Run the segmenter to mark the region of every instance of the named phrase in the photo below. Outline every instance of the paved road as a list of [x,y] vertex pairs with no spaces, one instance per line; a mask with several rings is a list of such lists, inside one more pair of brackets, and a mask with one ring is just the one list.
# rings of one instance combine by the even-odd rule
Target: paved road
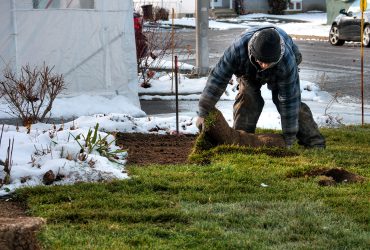
[[[339,92],[339,94],[352,96],[358,98],[361,96],[360,85],[361,78],[360,69],[360,44],[349,43],[339,47],[332,46],[326,41],[313,41],[295,40],[299,47],[303,55],[303,61],[300,66],[301,70],[300,79],[318,83],[323,90],[333,93]],[[209,40],[210,62],[211,66],[215,64],[225,49],[243,31],[242,29],[222,30],[209,30]],[[370,100],[370,48],[365,48],[364,52],[365,62],[364,74],[365,76],[365,99]],[[181,36],[183,39],[183,44],[188,44],[195,49],[195,33],[194,32],[184,32]],[[195,61],[189,61],[189,63],[195,63]]]
[[[303,61],[299,68],[301,68],[300,75],[301,79],[313,82],[318,83],[321,89],[332,93],[333,95],[337,93],[342,96],[349,96],[348,101],[355,102],[360,102],[361,92],[360,84],[361,80],[360,67],[360,47],[359,43],[347,43],[343,46],[339,47],[332,46],[325,40],[319,41],[295,40],[299,47],[303,55]],[[210,65],[213,66],[217,61],[229,44],[242,33],[243,29],[233,29],[231,30],[209,30],[209,37]],[[184,30],[180,35],[183,46],[187,45],[193,55],[180,57],[186,62],[195,65],[194,55],[195,53],[195,30]],[[370,103],[370,48],[365,48],[364,53],[365,60],[364,77],[365,89],[364,94],[365,98],[365,102]],[[142,101],[142,107],[144,111],[150,114],[165,104],[167,102],[154,102]],[[192,105],[182,104],[181,110],[186,110]],[[173,111],[172,107],[168,107],[168,109],[164,108],[163,113]]]

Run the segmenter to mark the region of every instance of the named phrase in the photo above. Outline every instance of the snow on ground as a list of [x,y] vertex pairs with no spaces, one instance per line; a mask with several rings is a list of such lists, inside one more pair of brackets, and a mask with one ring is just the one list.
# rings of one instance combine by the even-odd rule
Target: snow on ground
[[[0,196],[8,194],[20,187],[42,185],[45,173],[51,170],[58,180],[54,185],[61,185],[84,181],[99,181],[120,178],[128,178],[124,168],[127,153],[121,151],[114,143],[114,136],[102,131],[136,132],[147,133],[152,129],[158,127],[162,129],[159,133],[169,133],[177,128],[172,117],[163,118],[147,117],[135,118],[129,115],[111,113],[107,115],[101,114],[89,116],[82,116],[71,122],[56,125],[39,123],[32,126],[29,134],[24,127],[18,127],[11,125],[4,125],[1,138],[0,157],[3,167],[7,159],[12,159],[10,178],[10,184],[4,185],[0,188]],[[197,130],[193,122],[194,118],[181,116],[179,120],[181,132],[194,134]],[[11,157],[7,156],[8,147],[14,139],[14,149]],[[93,140],[96,124],[100,124],[96,136],[97,140]],[[0,171],[0,179],[5,182],[5,171]],[[98,143],[100,137],[101,142],[106,141],[109,147],[105,148],[103,144]],[[89,131],[91,131],[91,140],[87,139]],[[91,149],[85,147],[87,141]],[[107,153],[103,154],[104,148]]]
[[[300,84],[302,101],[310,106],[314,117],[320,127],[329,126],[337,126],[341,124],[357,124],[361,123],[361,108],[359,103],[348,103],[336,98],[329,93],[321,90],[317,84],[307,81],[301,80]],[[167,93],[174,93],[174,87],[172,87],[172,82],[168,74],[163,76],[157,75],[156,79],[152,80],[152,87],[145,89],[140,87],[141,99],[146,100],[175,100],[175,94],[169,95]],[[266,83],[261,89],[261,94],[265,101],[265,105],[257,126],[262,128],[281,129],[280,117],[272,101],[271,91],[267,89]],[[193,101],[197,102],[201,92],[206,84],[207,78],[205,77],[197,79],[188,79],[185,75],[180,75],[179,80],[179,100]],[[232,125],[232,109],[233,101],[237,93],[235,75],[233,79],[222,96],[216,107],[222,111],[227,121]],[[370,118],[370,106],[365,104],[365,119],[367,122]],[[185,114],[189,116],[196,116],[196,110],[197,106],[195,106],[195,111]]]
[[[258,13],[243,15],[236,18],[221,20],[222,21],[209,20],[209,28],[223,30],[241,28],[249,28],[258,25],[264,25],[273,24],[282,28],[290,35],[299,35],[319,37],[327,37],[330,29],[330,25],[327,25],[327,15],[325,12],[311,11],[311,12],[288,15],[273,15]],[[186,27],[195,27],[196,25],[195,18],[183,18],[179,19],[175,19],[173,24]],[[172,24],[172,20],[164,21],[161,24],[168,25]]]
[[[121,96],[110,98],[84,95],[73,98],[58,97],[54,103],[52,111],[52,117],[77,117],[73,121],[63,124],[54,125],[41,123],[33,125],[28,134],[26,128],[9,125],[5,125],[1,134],[0,157],[2,167],[6,162],[8,146],[14,138],[14,144],[9,184],[0,185],[0,196],[6,195],[21,187],[29,186],[42,185],[44,174],[51,170],[58,179],[53,185],[73,184],[77,181],[97,181],[117,178],[121,179],[128,178],[124,168],[126,153],[120,151],[114,144],[114,137],[106,132],[135,132],[148,133],[154,128],[161,128],[160,133],[172,133],[176,127],[174,114],[148,116],[125,98]],[[314,117],[320,126],[336,126],[340,124],[359,124],[361,120],[360,105],[355,103],[338,103],[329,93],[321,91],[316,83],[301,81],[302,100],[310,106]],[[242,16],[238,19],[230,19],[228,23],[211,21],[209,27],[218,29],[241,28],[246,28],[261,22],[255,20],[263,18],[262,23],[272,23],[285,29],[289,34],[312,35],[327,35],[329,28],[326,24],[326,13],[312,12],[303,14],[279,16],[260,14],[254,14]],[[174,100],[172,81],[169,74],[157,74],[151,82],[152,87],[147,89],[139,88],[142,99],[151,99]],[[261,91],[266,103],[258,123],[259,127],[277,129],[281,128],[279,115],[271,100],[271,94],[264,84]],[[207,78],[190,79],[183,75],[179,76],[179,86],[180,100],[197,100],[206,83]],[[232,125],[232,104],[237,93],[235,77],[217,105],[223,113],[227,121]],[[196,108],[192,112],[180,113],[180,133],[198,133],[195,126]],[[9,118],[7,105],[3,101],[0,105],[0,118]],[[96,138],[106,141],[109,146],[105,148],[100,144],[94,142],[95,127],[98,123],[99,129],[96,133]],[[179,19],[174,22],[194,25],[194,19]],[[365,121],[370,121],[370,107],[365,105]],[[0,178],[3,183],[8,177],[0,166]],[[302,20],[306,23],[292,21],[281,21],[282,17],[293,20]],[[85,147],[86,141],[90,142],[90,149]],[[190,64],[183,67],[191,68]],[[87,139],[89,132],[91,137]]]
[[[92,96],[83,94],[78,96],[68,97],[59,97],[54,101],[53,106],[51,113],[51,117],[65,118],[69,119],[72,118],[76,118],[85,115],[91,115],[101,113],[123,113],[138,117],[139,116],[145,116],[146,114],[139,108],[130,102],[126,97],[122,96],[115,96],[111,98],[96,95]],[[8,105],[4,102],[0,102],[0,120],[1,119],[14,117],[8,112],[1,112],[2,111],[8,111]]]

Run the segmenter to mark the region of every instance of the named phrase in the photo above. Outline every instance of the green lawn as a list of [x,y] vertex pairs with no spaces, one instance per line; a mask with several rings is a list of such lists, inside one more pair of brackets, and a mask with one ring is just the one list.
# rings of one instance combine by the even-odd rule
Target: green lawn
[[[284,150],[254,150],[246,148],[228,147],[220,147],[194,157],[210,164],[205,165],[159,166],[136,167],[132,166],[128,168],[131,178],[127,180],[95,184],[78,184],[71,186],[25,188],[17,192],[17,198],[27,203],[31,215],[47,218],[47,224],[39,235],[41,245],[47,249],[221,249],[367,249],[370,245],[369,220],[370,210],[370,126],[321,130],[327,139],[327,150],[305,150],[297,146],[288,152]],[[363,183],[344,183],[331,186],[320,186],[317,181],[322,177],[306,176],[307,171],[321,168],[342,168],[367,178]]]

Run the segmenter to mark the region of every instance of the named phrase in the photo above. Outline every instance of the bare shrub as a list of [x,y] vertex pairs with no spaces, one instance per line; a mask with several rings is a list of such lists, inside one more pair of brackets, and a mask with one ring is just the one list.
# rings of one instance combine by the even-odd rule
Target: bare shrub
[[328,80],[331,78],[326,74],[328,73],[324,72],[322,73],[317,73],[316,77],[316,81],[318,84],[321,90],[326,89],[326,88],[328,84]]
[[54,67],[49,67],[44,64],[41,68],[36,67],[32,68],[28,65],[22,67],[19,75],[14,72],[10,68],[6,68],[3,73],[3,78],[0,82],[0,94],[5,100],[8,103],[10,111],[3,111],[22,120],[23,125],[29,127],[31,124],[44,121],[44,120],[51,110],[53,102],[59,93],[60,94],[65,88],[65,84],[63,75],[57,74],[53,74],[52,71]]
[[[6,157],[5,161],[2,161],[0,158],[0,165],[4,166],[3,167],[4,177],[4,179],[0,179],[0,187],[4,185],[6,185],[10,184],[11,171],[13,162],[12,158],[13,154],[14,144],[14,138],[11,140],[10,138],[9,141],[8,147],[6,153]],[[1,148],[1,144],[3,135],[4,128],[4,124],[3,124],[0,136],[0,146]]]
[[[173,33],[167,29],[160,28],[159,23],[152,23],[145,29],[144,33],[146,42],[146,46],[141,47],[143,51],[139,51],[140,57],[138,57],[138,69],[140,76],[139,80],[142,87],[151,87],[150,83],[149,83],[154,75],[152,70],[161,70],[165,61],[171,61],[172,54],[173,50],[176,55],[180,54],[185,55],[189,55],[189,45],[184,45],[180,36],[180,33],[174,30]],[[168,72],[171,69],[167,69]],[[169,58],[166,60],[164,59]]]
[[344,117],[340,117],[339,115],[333,115],[333,114],[329,112],[329,110],[333,105],[335,103],[339,103],[338,101],[338,97],[340,97],[340,93],[336,92],[334,96],[329,102],[326,107],[324,112],[324,116],[326,116],[326,125],[330,127],[336,127],[344,125],[342,121]]

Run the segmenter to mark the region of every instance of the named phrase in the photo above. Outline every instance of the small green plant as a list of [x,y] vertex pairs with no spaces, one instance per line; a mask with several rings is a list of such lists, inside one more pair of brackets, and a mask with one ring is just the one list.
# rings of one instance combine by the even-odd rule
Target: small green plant
[[[85,153],[90,154],[95,150],[102,156],[103,156],[109,159],[109,160],[117,162],[116,160],[123,158],[126,154],[126,150],[119,149],[112,151],[110,149],[111,145],[116,142],[116,139],[108,143],[107,138],[109,134],[103,137],[99,134],[98,135],[99,123],[97,123],[94,128],[94,130],[93,131],[90,127],[86,136],[86,138],[84,134],[80,134],[76,136],[74,136],[70,134],[75,140],[81,148],[80,153],[83,154]],[[78,141],[82,138],[85,142],[84,146]]]

